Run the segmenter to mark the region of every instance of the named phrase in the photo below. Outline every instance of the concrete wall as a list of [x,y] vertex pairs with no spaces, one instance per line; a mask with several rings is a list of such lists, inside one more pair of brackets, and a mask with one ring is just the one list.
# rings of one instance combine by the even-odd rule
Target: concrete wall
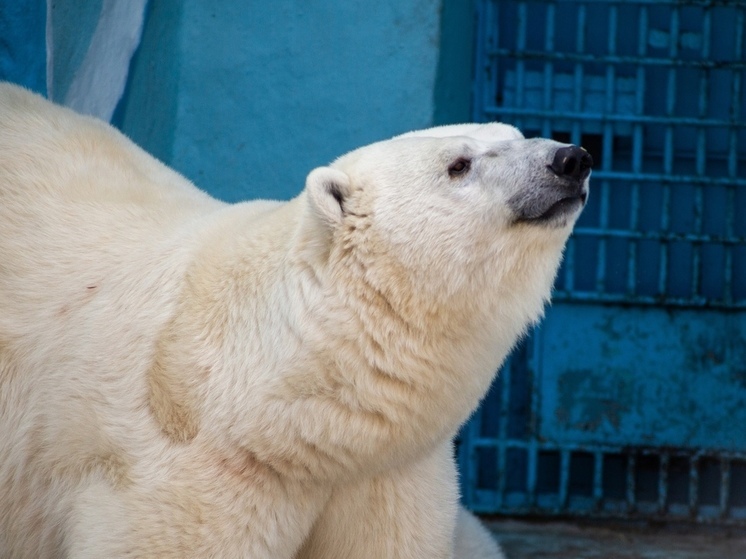
[[[215,195],[229,201],[259,197],[288,198],[301,191],[307,172],[358,146],[431,124],[469,120],[474,0],[388,0],[373,4],[367,1],[231,0],[208,2],[201,0],[150,0],[143,13],[144,0],[46,0],[0,1],[0,36],[10,38],[0,45],[0,77],[25,84],[81,111],[110,119],[137,143]],[[45,57],[45,27],[49,56]],[[128,54],[137,47],[130,63]]]
[[307,172],[358,146],[408,130],[432,125],[434,110],[434,91],[438,66],[441,4],[440,0],[391,0],[374,4],[361,0],[305,3],[296,0],[208,2],[197,0],[160,0],[149,4],[141,46],[133,61],[129,87],[114,120],[139,143],[180,170],[200,186],[228,201],[256,197],[289,198],[301,190]]
[[46,5],[45,0],[0,0],[0,79],[21,84],[40,93],[46,93],[45,21]]

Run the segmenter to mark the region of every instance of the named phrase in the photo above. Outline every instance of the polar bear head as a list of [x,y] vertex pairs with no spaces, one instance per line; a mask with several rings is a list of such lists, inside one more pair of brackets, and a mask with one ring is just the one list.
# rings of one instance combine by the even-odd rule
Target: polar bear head
[[[330,479],[337,475],[362,475],[408,460],[450,437],[482,398],[503,359],[530,323],[538,319],[549,296],[566,240],[587,198],[591,159],[581,148],[543,139],[526,139],[512,126],[492,124],[443,127],[408,134],[360,148],[309,174],[304,193],[288,204],[240,205],[220,213],[190,276],[195,290],[189,292],[182,322],[190,329],[195,361],[211,370],[197,398],[190,387],[158,389],[180,405],[162,406],[173,416],[201,401],[194,415],[216,440],[224,436],[275,468]],[[181,346],[162,355],[182,357]]]
[[[319,366],[305,365],[284,384],[293,401],[333,395],[347,410],[358,410],[368,418],[353,439],[366,463],[379,463],[385,455],[411,453],[451,434],[466,419],[487,390],[496,370],[527,327],[541,316],[571,230],[586,201],[592,158],[581,148],[545,139],[526,139],[513,127],[495,123],[483,125],[457,125],[410,133],[358,149],[309,174],[304,194],[297,201],[305,210],[289,261],[301,261],[304,310],[293,323],[304,325],[301,350],[324,363]],[[358,424],[347,416],[345,420],[302,422],[297,429],[315,429],[318,438]],[[325,374],[308,379],[308,370],[323,370]]]
[[520,283],[518,297],[534,304],[528,321],[535,320],[549,293],[566,240],[588,196],[588,179],[593,160],[583,149],[545,139],[527,139],[514,127],[498,123],[445,126],[406,134],[353,151],[335,161],[331,166],[314,170],[307,179],[307,193],[317,214],[334,231],[333,240],[348,255],[355,253],[369,278],[398,284],[377,286],[387,295],[400,286],[408,300],[450,298],[459,294],[473,301],[495,296],[495,288],[506,287],[501,280]]

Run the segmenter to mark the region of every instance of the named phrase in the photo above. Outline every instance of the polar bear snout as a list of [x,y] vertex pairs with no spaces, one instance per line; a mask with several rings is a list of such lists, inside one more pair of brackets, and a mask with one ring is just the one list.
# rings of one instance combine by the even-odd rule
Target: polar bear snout
[[584,149],[574,145],[570,145],[558,149],[555,153],[552,163],[549,167],[557,176],[580,181],[585,180],[589,175],[594,162],[590,154]]
[[529,179],[509,197],[508,204],[514,213],[516,223],[525,223],[562,228],[568,225],[572,225],[585,205],[588,197],[588,181],[593,163],[593,159],[587,151],[575,145],[560,144],[551,140],[534,139],[526,141],[526,145],[534,149],[535,156],[527,159],[532,167]]

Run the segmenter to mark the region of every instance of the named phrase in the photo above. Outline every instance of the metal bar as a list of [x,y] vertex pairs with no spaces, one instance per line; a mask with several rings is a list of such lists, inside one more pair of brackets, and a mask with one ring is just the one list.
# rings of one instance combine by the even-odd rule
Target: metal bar
[[[518,27],[516,39],[516,48],[520,51],[525,50],[526,46],[527,10],[527,2],[518,2],[517,23]],[[515,103],[518,108],[522,107],[525,94],[525,61],[522,59],[516,59],[516,94]],[[523,128],[523,119],[518,118],[515,123],[518,128]]]
[[[702,244],[695,241],[692,245],[691,290],[692,294],[697,295],[701,294],[703,270],[701,260]],[[697,130],[695,161],[695,172],[697,176],[706,176],[706,131],[704,127],[698,125]],[[700,119],[706,118],[708,110],[709,69],[705,68],[700,71],[698,99],[698,115]],[[704,195],[701,183],[694,183],[694,231],[701,235],[703,224]],[[707,10],[703,13],[702,30],[702,46],[701,55],[703,59],[710,59],[711,25],[711,12]]]
[[593,489],[593,494],[594,510],[600,510],[604,495],[603,490],[603,468],[604,454],[598,451],[594,453],[594,466]]
[[729,503],[730,487],[730,460],[726,459],[721,459],[721,477],[719,501],[719,514],[720,518],[725,518],[729,515],[730,509]]
[[[733,247],[731,243],[726,243],[724,249],[724,267],[723,290],[724,300],[729,303],[734,301],[733,292]],[[726,196],[726,222],[725,220],[726,235],[731,235],[734,229],[735,188],[735,185],[727,187]]]
[[[644,456],[659,456],[663,451],[658,447],[634,447],[614,445],[574,443],[569,441],[560,444],[548,442],[513,439],[505,441],[499,441],[494,437],[486,438],[477,435],[472,441],[473,447],[490,447],[495,448],[502,445],[509,449],[529,450],[534,444],[540,452],[559,452],[564,449],[570,452],[601,452],[605,454],[627,454],[634,452]],[[719,449],[699,449],[697,456],[715,458],[719,459],[726,458],[733,461],[746,461],[746,451],[730,451]],[[689,448],[666,448],[665,452],[671,457],[691,457],[693,451]]]
[[[543,104],[543,110],[551,110],[553,95],[553,80],[554,74],[552,61],[547,60],[544,65]],[[545,41],[545,51],[550,52],[554,51],[555,28],[555,5],[550,3],[547,7],[546,16]],[[545,118],[542,122],[542,135],[545,137],[551,137],[551,119]]]
[[689,484],[689,510],[691,516],[696,517],[698,507],[699,493],[699,455],[694,455],[690,461]]
[[501,377],[500,411],[499,440],[501,441],[497,448],[498,488],[498,507],[503,506],[506,490],[507,452],[507,446],[504,442],[508,440],[508,426],[510,407],[512,364],[512,355],[502,368],[500,373]]
[[737,245],[746,243],[746,237],[726,237],[717,235],[686,233],[677,233],[654,231],[636,231],[624,229],[605,229],[586,227],[577,227],[574,231],[575,236],[611,237],[618,238],[651,240],[667,242],[679,241],[686,242],[715,243],[729,245]]
[[638,180],[641,182],[650,182],[676,184],[728,185],[742,186],[746,186],[746,179],[734,177],[713,177],[649,173],[642,173],[638,174],[625,172],[599,170],[593,171],[592,178],[599,179],[607,179],[625,181]]
[[[577,518],[587,518],[595,521],[600,519],[613,520],[650,520],[659,521],[663,520],[656,515],[652,515],[641,512],[625,513],[603,510],[598,511],[588,510],[580,510],[562,511],[547,507],[530,508],[522,505],[506,507],[501,513],[519,516],[535,516],[539,514],[551,517],[560,517],[571,516]],[[741,529],[746,526],[746,522],[740,517],[735,518],[729,517],[722,519],[708,515],[703,515],[688,519],[703,525],[714,525],[719,529],[726,527]],[[477,513],[489,514],[496,512],[487,506],[476,505],[469,507]],[[674,521],[682,519],[673,518]]]
[[535,327],[530,338],[530,356],[528,363],[529,380],[531,388],[530,395],[530,413],[528,430],[529,436],[529,469],[527,483],[532,506],[537,504],[538,459],[539,451],[537,437],[540,412],[541,380],[540,376],[543,369],[542,362],[543,336],[541,328]]
[[575,256],[575,244],[572,238],[571,238],[566,247],[564,260],[565,276],[565,288],[571,291],[575,289],[574,278]]
[[[658,295],[663,296],[667,291],[668,248],[667,243],[661,243],[659,251],[660,256],[659,265],[658,290]],[[662,195],[662,204],[661,231],[665,231],[669,228],[670,204],[670,185],[664,182],[661,186],[663,190]],[[665,141],[667,146],[671,144],[672,140],[672,134],[670,126],[666,132]],[[668,156],[664,159],[669,160]],[[670,169],[670,165],[667,167]]]
[[627,451],[627,461],[626,484],[626,496],[627,512],[630,513],[636,511],[636,456],[634,452]]
[[[581,113],[583,106],[583,91],[584,69],[582,64],[576,63],[574,67],[573,98],[573,113]],[[585,39],[587,19],[586,14],[586,5],[580,4],[577,11],[576,42],[576,48],[577,52],[583,52],[585,49]],[[571,238],[566,250],[565,271],[565,286],[569,289],[574,289],[575,251],[575,243]],[[580,119],[573,119],[571,129],[571,142],[580,145],[582,145]],[[556,112],[547,113],[547,117],[556,117]]]
[[[674,143],[673,134],[674,130],[672,124],[667,124],[665,128],[664,137],[663,171],[664,175],[671,175],[673,170],[673,159]],[[676,58],[678,54],[679,28],[679,9],[675,6],[671,11],[669,42],[669,54],[670,58]],[[666,116],[672,117],[675,109],[676,93],[676,69],[670,67],[667,78],[666,103]],[[668,257],[668,246],[665,242],[660,245],[660,262],[658,288],[659,295],[667,292]],[[661,224],[661,230],[668,230],[670,221],[670,201],[671,195],[669,183],[662,183],[663,197]]]
[[464,498],[467,504],[474,503],[474,491],[478,473],[477,454],[476,449],[479,438],[479,428],[481,424],[481,408],[479,408],[472,419],[467,425],[467,436],[461,440],[462,447],[459,452],[461,459],[460,464],[460,469],[464,474],[472,483],[466,486],[464,492]]
[[658,491],[658,504],[657,502],[658,513],[663,514],[666,510],[668,498],[669,474],[670,458],[669,453],[663,452],[660,456],[659,468]]
[[[732,71],[732,79],[731,102],[730,110],[731,122],[739,122],[741,117],[741,100],[742,74],[739,72]],[[744,58],[744,10],[740,9],[736,11],[735,44],[735,58]],[[736,129],[731,126],[729,142],[728,157],[728,175],[732,177],[736,177],[738,157]]]
[[[701,295],[702,272],[701,265],[701,250],[702,246],[700,240],[692,240],[691,279],[691,292],[693,296],[697,296]],[[702,228],[702,211],[703,199],[702,188],[700,184],[695,184],[694,205],[693,211],[694,213],[694,224],[695,236],[700,237]]]
[[[574,66],[573,101],[573,112],[580,113],[583,111],[583,99],[584,65],[578,61]],[[576,49],[577,53],[583,53],[585,49],[585,38],[587,26],[587,17],[585,4],[579,4],[577,16],[578,22],[576,29]],[[580,121],[573,121],[571,133],[571,141],[576,144],[580,145],[581,141],[581,134]],[[556,112],[552,114],[556,117]]]
[[[613,125],[607,121],[603,126],[602,157],[602,170],[612,170],[614,166],[613,161]],[[600,237],[598,243],[598,250],[595,289],[599,292],[605,292],[607,241],[605,237]],[[615,69],[612,64],[606,66],[605,80],[606,104],[604,108],[606,115],[615,113],[616,97],[615,92],[616,88]],[[599,224],[602,229],[608,228],[610,208],[610,181],[601,181],[601,195]],[[609,14],[607,50],[611,54],[616,53],[617,25],[617,7],[614,5],[609,7]]]
[[[634,123],[633,132],[632,174],[636,176],[642,173],[643,135],[643,127],[641,123]],[[636,294],[637,278],[637,242],[630,242],[628,246],[627,289],[628,297]],[[638,66],[636,70],[635,103],[635,114],[641,116],[644,112],[644,108],[646,80],[646,74],[644,66]],[[639,20],[637,54],[644,57],[647,52],[648,16],[647,6],[641,6],[639,12]],[[631,182],[630,217],[630,231],[637,231],[639,224],[639,211],[640,183],[635,179]]]
[[[708,95],[709,87],[710,69],[703,69],[700,75],[698,109],[698,115],[700,120],[705,120],[708,112]],[[710,10],[705,10],[703,14],[702,31],[702,48],[701,55],[703,59],[709,59],[710,55],[712,19]],[[697,147],[696,172],[700,176],[705,174],[705,162],[706,144],[705,129],[701,125],[698,129]]]
[[[663,58],[643,57],[624,55],[599,55],[590,53],[559,51],[561,52],[547,52],[522,49],[497,48],[486,53],[490,57],[505,57],[521,61],[528,60],[540,60],[565,61],[581,63],[593,63],[619,65],[638,65],[677,68],[702,68],[715,69],[730,68],[737,70],[746,68],[746,61],[740,60],[707,60],[697,59],[691,60],[675,58]],[[676,5],[672,10],[676,12],[680,6]]]
[[537,489],[538,455],[538,450],[535,444],[530,446],[528,451],[527,478],[527,494],[529,501],[531,507],[536,506],[537,502]]
[[[627,281],[626,290],[627,294],[631,296],[636,293],[637,279],[637,253],[638,243],[631,239],[628,245],[628,249]],[[629,223],[630,231],[637,231],[639,218],[639,183],[635,182],[631,184],[630,201],[630,221]]]
[[564,511],[568,509],[569,499],[569,487],[570,453],[566,448],[562,448],[559,450],[560,454],[560,472],[559,495],[559,509]]
[[[726,186],[727,197],[726,204],[726,235],[733,235],[735,220],[735,190],[737,185],[736,178],[738,162],[738,130],[732,126],[729,131],[728,150],[728,175],[732,178],[732,182]],[[731,105],[731,121],[740,119],[742,75],[740,72],[732,72]],[[724,275],[724,298],[728,301],[733,301],[733,252],[731,246],[727,246],[725,250]],[[744,58],[744,9],[736,10],[735,45],[735,58]]]
[[557,290],[552,295],[554,301],[571,301],[581,303],[598,303],[617,304],[627,306],[633,305],[640,306],[648,306],[707,309],[714,309],[726,311],[733,311],[746,309],[746,301],[728,302],[721,300],[701,297],[695,298],[676,298],[678,297],[636,295],[632,297],[622,294],[587,292],[574,291],[570,292]]
[[678,117],[674,115],[664,116],[629,114],[619,113],[611,114],[587,112],[582,112],[576,108],[572,111],[564,111],[560,113],[552,110],[548,111],[536,108],[507,107],[488,106],[483,109],[488,115],[516,116],[523,117],[548,118],[565,121],[570,120],[597,122],[603,123],[608,122],[613,122],[639,124],[654,124],[713,127],[730,127],[736,129],[746,128],[746,121],[740,121],[736,119],[725,120],[721,119],[702,119],[695,117]]
[[[607,241],[605,236],[597,236],[598,240],[598,259],[596,273],[595,290],[600,293],[605,292],[605,281],[606,255]],[[609,181],[601,181],[601,198],[599,208],[599,225],[602,230],[608,229],[609,217],[609,208],[610,188]],[[604,145],[604,154],[607,150],[606,145]]]
[[[692,243],[692,294],[701,295],[702,281],[704,272],[701,261],[702,243]],[[705,176],[705,166],[707,150],[707,135],[703,126],[697,126],[697,150],[695,158],[695,171],[698,176]],[[710,81],[710,72],[709,68],[702,68],[699,86],[699,116],[701,120],[707,117],[708,105],[708,93]],[[694,183],[694,231],[702,234],[702,215],[704,208],[704,194],[701,183]],[[710,39],[712,32],[712,13],[705,9],[702,22],[702,59],[710,59]]]
[[[475,68],[474,85],[475,101],[473,109],[473,120],[478,123],[484,119],[483,108],[492,103],[488,96],[494,95],[494,82],[497,78],[498,58],[487,58],[483,48],[475,48]],[[499,23],[494,17],[493,13],[495,6],[493,2],[477,2],[476,11],[477,24],[476,29],[476,45],[491,45],[492,49],[498,46],[498,42],[491,43],[492,35],[498,33]]]

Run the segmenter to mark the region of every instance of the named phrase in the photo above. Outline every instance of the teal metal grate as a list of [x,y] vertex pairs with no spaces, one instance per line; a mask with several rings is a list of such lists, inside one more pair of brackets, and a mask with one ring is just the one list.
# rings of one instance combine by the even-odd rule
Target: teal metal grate
[[653,446],[568,440],[568,437],[543,437],[540,393],[547,387],[538,377],[537,350],[534,337],[521,345],[503,369],[483,404],[463,430],[458,445],[463,501],[475,512],[538,516],[573,516],[602,518],[647,519],[743,526],[746,522],[746,452],[708,448]]
[[699,307],[746,309],[746,220],[736,220],[736,208],[746,208],[746,114],[744,31],[746,27],[743,2],[696,1],[496,2],[481,2],[475,119],[510,121],[530,135],[540,135],[587,146],[599,165],[594,169],[592,198],[569,246],[555,299]]
[[478,121],[497,120],[514,124],[528,136],[542,136],[585,146],[595,159],[590,199],[571,240],[555,287],[554,304],[542,326],[514,352],[484,402],[462,433],[459,450],[464,502],[474,510],[493,513],[671,519],[746,525],[746,314],[746,47],[746,2],[710,0],[583,0],[478,0],[474,117]]

